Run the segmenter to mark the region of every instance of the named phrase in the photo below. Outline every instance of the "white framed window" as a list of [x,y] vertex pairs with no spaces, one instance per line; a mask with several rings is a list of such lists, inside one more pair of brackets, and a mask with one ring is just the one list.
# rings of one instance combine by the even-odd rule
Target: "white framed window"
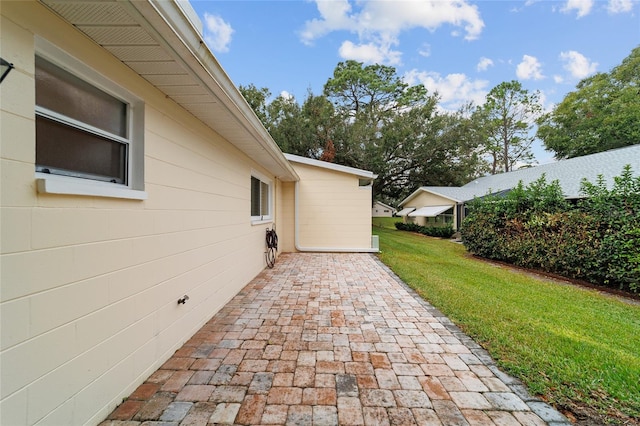
[[143,144],[144,126],[144,103],[127,91],[78,60],[42,39],[38,39],[35,63],[36,115],[36,173],[39,191],[45,192],[144,199],[144,148]]
[[251,179],[251,221],[262,221],[271,220],[272,216],[272,182],[258,173],[252,172]]

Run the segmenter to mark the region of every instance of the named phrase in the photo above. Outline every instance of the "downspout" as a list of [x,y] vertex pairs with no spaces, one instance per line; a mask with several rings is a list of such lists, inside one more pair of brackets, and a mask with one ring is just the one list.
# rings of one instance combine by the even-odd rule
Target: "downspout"
[[338,248],[316,247],[302,247],[299,243],[299,181],[295,181],[294,190],[294,245],[296,249],[301,252],[345,252],[376,253],[380,252],[378,248]]

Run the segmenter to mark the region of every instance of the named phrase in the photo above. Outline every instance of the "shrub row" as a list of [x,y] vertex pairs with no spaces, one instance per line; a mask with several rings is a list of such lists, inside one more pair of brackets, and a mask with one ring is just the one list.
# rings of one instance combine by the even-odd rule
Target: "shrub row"
[[587,281],[593,284],[621,289],[635,293],[640,293],[640,177],[634,177],[628,165],[616,179],[613,188],[609,189],[601,177],[595,184],[583,180],[582,191],[585,198],[574,204],[565,201],[557,181],[547,184],[544,177],[525,188],[521,183],[503,198],[487,197],[473,202],[461,229],[462,240],[467,250],[482,257],[509,262],[519,266],[537,269]]
[[396,229],[404,231],[414,232],[429,236],[443,238],[451,238],[455,232],[451,225],[444,226],[440,227],[426,227],[418,225],[414,223],[410,223],[396,222],[395,225]]

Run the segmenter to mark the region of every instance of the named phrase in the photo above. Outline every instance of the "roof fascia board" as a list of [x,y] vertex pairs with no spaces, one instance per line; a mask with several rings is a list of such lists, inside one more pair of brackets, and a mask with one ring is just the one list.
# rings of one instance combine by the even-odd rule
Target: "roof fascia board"
[[403,200],[399,203],[399,207],[402,207],[420,193],[425,192],[445,198],[453,201],[457,203],[463,202],[463,200],[459,200],[455,198],[442,194],[432,191],[434,190],[429,190],[428,187],[420,187],[417,189]]
[[286,159],[292,162],[304,164],[318,167],[354,175],[366,178],[374,179],[377,178],[377,175],[370,171],[354,168],[324,161],[318,160],[313,159],[292,154],[285,153],[284,155]]
[[282,152],[207,46],[191,19],[185,14],[184,7],[175,1],[158,0],[119,0],[119,3],[131,13],[144,29],[154,35],[159,43],[186,69],[216,98],[220,100],[241,127],[245,129],[258,143],[266,155],[270,156],[284,171],[280,178],[284,180],[294,181],[299,180],[299,176],[284,157]]

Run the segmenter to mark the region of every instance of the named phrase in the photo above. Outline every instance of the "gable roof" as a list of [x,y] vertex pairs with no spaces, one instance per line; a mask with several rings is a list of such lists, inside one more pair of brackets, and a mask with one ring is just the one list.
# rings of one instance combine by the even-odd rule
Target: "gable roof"
[[384,203],[379,201],[374,201],[374,205],[377,204],[385,208],[387,208],[393,211],[397,210],[395,208]]
[[373,172],[332,163],[291,154],[285,154],[284,155],[286,159],[292,162],[309,165],[335,171],[355,175],[359,177],[374,180],[377,176]]
[[419,188],[401,202],[400,206],[405,204],[421,192],[426,192],[442,196],[456,202],[463,202],[487,195],[507,191],[515,187],[520,180],[526,186],[539,179],[544,173],[547,183],[558,180],[565,198],[579,198],[583,195],[579,192],[583,178],[595,183],[601,174],[609,188],[613,185],[614,177],[619,176],[626,165],[630,165],[634,176],[640,176],[640,145],[633,145],[628,147],[620,148],[590,155],[568,159],[500,174],[485,176],[474,180],[461,187],[448,187],[426,186]]
[[180,0],[161,1],[145,0],[76,0],[39,0],[46,6],[114,56],[171,99],[223,137],[229,142],[283,181],[294,181],[300,179],[246,101],[204,42],[202,31],[202,23],[188,1]]

